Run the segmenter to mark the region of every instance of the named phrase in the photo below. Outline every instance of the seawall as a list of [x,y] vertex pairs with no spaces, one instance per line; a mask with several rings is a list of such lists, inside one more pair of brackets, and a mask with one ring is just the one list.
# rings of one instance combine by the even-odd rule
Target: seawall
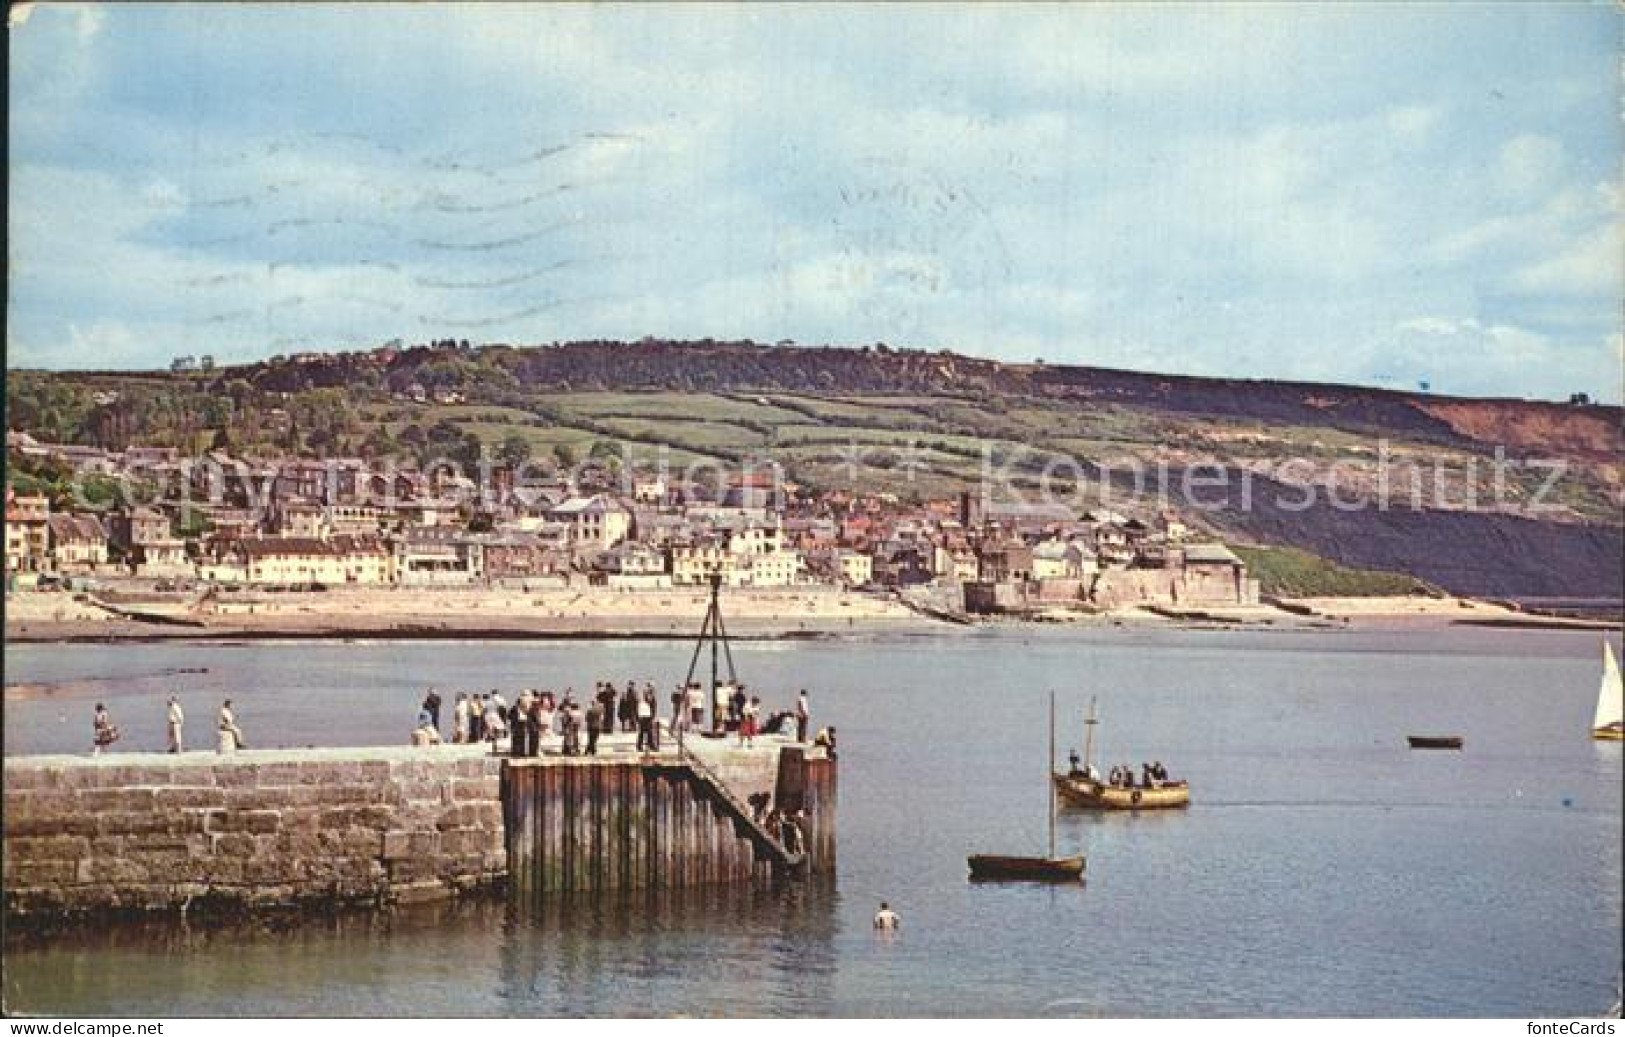
[[506,869],[501,830],[499,761],[472,749],[440,753],[381,748],[181,754],[109,754],[99,757],[27,757],[4,762],[4,903],[8,915],[232,908],[431,897],[500,881]]
[[[508,760],[476,747],[312,749],[211,753],[20,757],[4,761],[4,912],[12,919],[177,911],[209,911],[425,900],[507,885],[519,892],[664,888],[758,879],[790,872],[834,869],[835,763],[801,745],[768,739],[752,750],[700,739],[687,753],[635,754],[616,737],[601,746],[602,756]],[[747,798],[758,791],[805,810],[802,859],[795,860],[748,815]]]

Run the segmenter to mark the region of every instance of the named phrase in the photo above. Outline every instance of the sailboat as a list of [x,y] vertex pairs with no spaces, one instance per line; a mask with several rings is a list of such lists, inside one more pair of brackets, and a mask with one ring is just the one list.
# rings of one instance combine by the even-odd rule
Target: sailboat
[[1188,782],[1163,780],[1137,786],[1114,785],[1101,781],[1093,771],[1093,751],[1094,729],[1098,722],[1095,713],[1095,700],[1091,698],[1090,711],[1086,719],[1085,758],[1081,769],[1076,768],[1069,774],[1052,774],[1053,784],[1069,806],[1106,810],[1141,810],[1186,807],[1190,802],[1190,788]]
[[1057,858],[1055,847],[1056,798],[1054,789],[1048,780],[1053,764],[1055,734],[1054,695],[1051,691],[1050,702],[1049,754],[1045,764],[1046,785],[1049,789],[1048,804],[1049,840],[1048,857],[1030,857],[991,855],[971,855],[967,858],[971,880],[1017,880],[1063,882],[1082,881],[1086,859],[1083,854]]
[[1610,644],[1604,640],[1604,667],[1600,685],[1592,735],[1597,740],[1625,740],[1625,693],[1622,689],[1621,671]]

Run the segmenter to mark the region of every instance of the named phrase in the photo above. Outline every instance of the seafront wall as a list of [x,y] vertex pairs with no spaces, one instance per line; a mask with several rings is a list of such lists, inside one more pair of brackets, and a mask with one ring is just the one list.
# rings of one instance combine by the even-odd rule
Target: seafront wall
[[780,875],[783,862],[742,808],[750,794],[763,790],[807,811],[805,871],[834,869],[835,762],[795,744],[770,741],[751,750],[713,743],[647,758],[615,745],[600,756],[509,761],[476,747],[312,749],[212,753],[21,757],[5,760],[3,871],[5,914],[13,919],[127,912],[198,911],[432,899],[505,883],[523,892],[675,887]]
[[154,911],[425,898],[501,880],[506,862],[502,843],[499,762],[473,749],[431,754],[404,748],[182,754],[108,754],[101,757],[30,757],[4,762],[4,890],[7,915],[56,915],[92,911]]

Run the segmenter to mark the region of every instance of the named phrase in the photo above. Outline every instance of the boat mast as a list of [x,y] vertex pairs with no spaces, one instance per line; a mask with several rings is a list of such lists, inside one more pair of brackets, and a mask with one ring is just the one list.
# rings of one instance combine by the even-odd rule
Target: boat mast
[[1046,765],[1045,783],[1049,791],[1048,808],[1048,827],[1049,849],[1048,856],[1050,860],[1055,860],[1055,831],[1056,797],[1054,776],[1055,714],[1055,694],[1053,689],[1050,693],[1049,728],[1049,749]]
[[1086,773],[1093,761],[1092,750],[1094,735],[1094,727],[1098,722],[1096,718],[1096,697],[1092,695],[1089,713],[1085,720],[1086,732],[1084,761]]

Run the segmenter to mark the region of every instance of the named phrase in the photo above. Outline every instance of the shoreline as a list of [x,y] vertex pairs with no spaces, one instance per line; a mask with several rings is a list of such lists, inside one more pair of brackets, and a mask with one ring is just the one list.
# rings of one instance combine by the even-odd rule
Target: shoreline
[[[374,612],[354,607],[313,609],[301,601],[293,609],[196,617],[172,613],[108,612],[79,602],[71,610],[29,610],[17,617],[8,598],[5,641],[20,644],[147,643],[182,641],[214,643],[379,640],[418,641],[689,641],[698,635],[701,614],[685,611],[557,614],[540,615],[496,608],[482,615],[427,608]],[[1503,630],[1620,631],[1620,618],[1592,619],[1531,614],[1488,603],[1456,599],[1298,599],[1278,606],[1185,608],[1143,606],[1090,614],[1073,613],[975,618],[957,623],[901,608],[873,608],[854,616],[748,609],[727,618],[729,637],[742,641],[826,641],[887,635],[933,636],[959,630],[1013,630],[1039,628],[1229,630],[1233,631],[1438,630],[1461,626]]]

